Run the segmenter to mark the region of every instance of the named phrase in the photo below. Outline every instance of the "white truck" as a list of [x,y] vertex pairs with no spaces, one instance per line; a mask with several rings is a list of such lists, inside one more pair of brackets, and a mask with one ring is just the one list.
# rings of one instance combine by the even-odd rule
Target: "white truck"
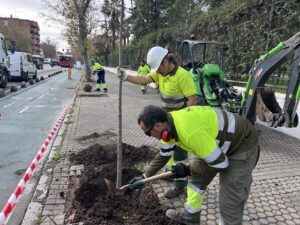
[[[10,79],[10,75],[9,71],[10,63],[7,49],[6,40],[3,34],[1,32],[0,34],[0,88],[6,88],[8,80]],[[12,46],[12,52],[14,52],[14,43]]]

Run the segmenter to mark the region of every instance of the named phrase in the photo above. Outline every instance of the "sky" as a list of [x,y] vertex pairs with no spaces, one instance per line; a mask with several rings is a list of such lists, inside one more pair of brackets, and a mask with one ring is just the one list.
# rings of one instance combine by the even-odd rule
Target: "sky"
[[60,34],[63,28],[61,25],[50,22],[46,22],[47,20],[40,14],[43,10],[43,4],[41,0],[0,0],[0,17],[10,17],[11,15],[15,18],[26,19],[32,20],[38,22],[40,30],[40,36],[41,42],[46,40],[48,38],[56,43],[57,47],[57,50],[62,51],[62,49],[67,49],[68,45],[66,41],[62,38]]
[[[62,51],[62,49],[66,50],[68,47],[68,45],[61,35],[63,28],[60,24],[51,21],[47,21],[47,19],[41,15],[42,12],[45,13],[44,5],[42,0],[0,0],[0,17],[10,17],[11,15],[15,18],[26,19],[32,20],[38,22],[40,30],[40,36],[41,42],[46,40],[48,38],[56,43],[58,51]],[[125,0],[125,5],[130,5],[130,0]]]

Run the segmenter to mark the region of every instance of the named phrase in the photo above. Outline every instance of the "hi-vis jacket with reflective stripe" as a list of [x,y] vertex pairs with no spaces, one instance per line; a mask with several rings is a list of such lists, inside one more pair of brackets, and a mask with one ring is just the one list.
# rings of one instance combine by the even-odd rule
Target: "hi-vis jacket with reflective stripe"
[[[205,162],[205,166],[201,167],[199,172],[208,173],[213,173],[224,170],[228,167],[228,159],[227,157],[239,151],[241,144],[247,145],[256,144],[246,140],[253,140],[252,136],[259,134],[253,129],[253,125],[248,120],[244,119],[238,115],[221,110],[205,106],[192,106],[176,111],[170,112],[169,120],[169,124],[171,127],[174,139],[172,141],[181,148],[197,156]],[[161,154],[156,156],[156,157],[151,163],[150,170],[146,172],[146,175],[151,174],[159,168],[162,168],[169,158],[168,151],[161,150]]]
[[145,64],[144,66],[139,66],[138,71],[138,75],[142,76],[146,76],[150,71],[150,67],[149,66]]
[[151,73],[150,75],[154,82],[158,83],[160,92],[161,102],[161,106],[165,109],[169,111],[177,110],[185,107],[187,98],[188,97],[196,94],[196,91],[192,77],[189,72],[181,67],[177,67],[174,71],[167,75],[163,76],[157,73]]

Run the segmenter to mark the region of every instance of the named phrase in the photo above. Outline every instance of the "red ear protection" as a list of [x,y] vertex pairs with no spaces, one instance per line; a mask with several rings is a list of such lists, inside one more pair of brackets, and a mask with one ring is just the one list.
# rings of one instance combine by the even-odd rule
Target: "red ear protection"
[[172,139],[172,133],[170,127],[169,127],[165,129],[164,129],[161,134],[161,138],[163,141],[168,142]]

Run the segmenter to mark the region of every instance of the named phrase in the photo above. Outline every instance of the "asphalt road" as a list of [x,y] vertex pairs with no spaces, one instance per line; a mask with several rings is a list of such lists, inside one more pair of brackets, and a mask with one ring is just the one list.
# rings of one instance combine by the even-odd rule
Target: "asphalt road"
[[2,208],[8,199],[21,178],[22,174],[26,170],[43,143],[55,123],[63,111],[64,107],[68,105],[73,95],[80,75],[77,71],[73,69],[72,80],[67,79],[66,71],[35,85],[1,99],[0,100],[0,189],[0,207]]

